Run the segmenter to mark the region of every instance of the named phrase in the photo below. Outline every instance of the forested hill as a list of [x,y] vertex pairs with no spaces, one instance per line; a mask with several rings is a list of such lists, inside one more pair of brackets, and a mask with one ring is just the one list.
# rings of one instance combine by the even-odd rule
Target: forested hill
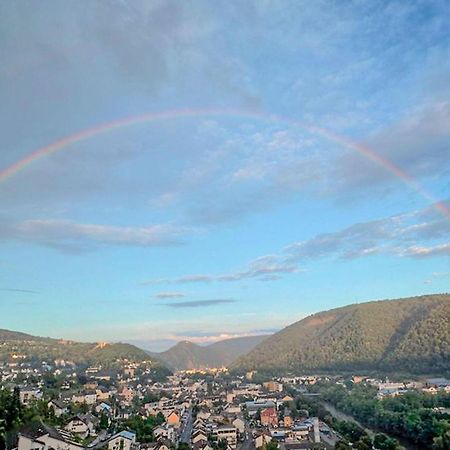
[[149,353],[154,357],[160,360],[169,367],[175,370],[198,369],[228,366],[241,356],[247,353],[260,343],[266,339],[269,335],[260,335],[256,336],[251,336],[227,339],[205,346],[201,346],[188,341],[183,341],[178,343],[166,351],[159,353]]
[[0,342],[7,341],[24,341],[28,340],[39,341],[52,340],[51,338],[47,338],[34,336],[24,333],[15,331],[0,329]]
[[450,373],[450,294],[440,294],[393,300],[378,301],[352,305],[314,314],[289,326],[268,338],[247,354],[237,360],[233,368],[239,371],[254,370],[273,372],[282,370],[289,371],[328,371],[359,370],[402,371],[412,373]]
[[0,362],[15,360],[21,360],[34,362],[45,361],[51,364],[55,359],[63,359],[67,361],[71,361],[77,364],[84,364],[89,365],[96,364],[100,364],[104,367],[109,367],[115,364],[118,360],[141,361],[145,360],[154,362],[155,366],[162,366],[159,362],[151,357],[144,351],[130,344],[115,343],[111,344],[105,343],[85,343],[32,336],[24,333],[7,330],[0,330]]

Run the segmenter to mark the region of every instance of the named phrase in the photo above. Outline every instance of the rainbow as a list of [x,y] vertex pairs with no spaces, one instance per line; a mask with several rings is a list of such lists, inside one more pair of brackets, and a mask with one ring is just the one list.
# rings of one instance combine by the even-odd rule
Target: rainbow
[[438,200],[429,192],[414,178],[388,159],[369,147],[340,134],[319,126],[306,124],[298,120],[291,119],[278,115],[271,115],[250,111],[225,109],[227,110],[209,109],[179,109],[159,112],[155,112],[132,116],[101,124],[64,137],[46,146],[37,149],[21,159],[0,171],[0,183],[4,182],[26,168],[31,164],[43,158],[65,149],[79,142],[87,140],[93,137],[126,127],[139,124],[172,119],[208,116],[230,117],[234,118],[238,117],[283,123],[304,129],[311,133],[320,135],[344,147],[356,152],[379,165],[405,183],[433,205],[443,215],[450,220],[450,209],[442,202]]

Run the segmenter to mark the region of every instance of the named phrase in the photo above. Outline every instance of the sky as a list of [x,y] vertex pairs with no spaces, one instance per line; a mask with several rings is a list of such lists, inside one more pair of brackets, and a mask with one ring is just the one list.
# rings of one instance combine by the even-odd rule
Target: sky
[[182,339],[204,344],[226,338],[271,333],[310,314],[356,302],[450,292],[450,32],[448,28],[450,4],[447,0],[376,1],[130,1],[18,1],[0,2],[0,306],[0,327],[40,335],[88,341],[128,341],[159,351]]

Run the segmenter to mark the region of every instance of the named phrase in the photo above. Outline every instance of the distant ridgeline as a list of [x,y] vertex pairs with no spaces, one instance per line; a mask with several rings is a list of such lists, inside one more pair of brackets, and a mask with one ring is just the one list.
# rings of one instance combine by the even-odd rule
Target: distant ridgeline
[[22,362],[22,361],[39,363],[44,361],[51,365],[56,361],[64,361],[69,364],[82,365],[100,365],[105,368],[112,368],[118,361],[125,360],[136,362],[147,361],[156,367],[163,367],[160,362],[151,357],[144,351],[130,344],[116,343],[111,344],[103,343],[85,343],[32,336],[24,333],[5,330],[0,330],[0,362]]
[[401,372],[415,374],[441,374],[450,375],[450,294],[441,294],[394,300],[379,301],[352,305],[318,313],[301,320],[270,336],[255,336],[226,340],[204,347],[186,342],[180,343],[163,353],[151,353],[129,344],[84,343],[33,336],[23,333],[0,329],[0,362],[47,362],[52,365],[56,359],[80,365],[101,365],[105,368],[112,368],[119,362],[125,360],[139,362],[144,361],[164,372],[171,373],[167,368],[176,369],[227,366],[238,372],[254,370],[276,374],[287,372],[300,373],[358,371]]
[[236,359],[252,350],[257,345],[266,339],[269,335],[256,335],[222,340],[205,346],[201,346],[188,341],[183,341],[178,343],[166,351],[159,353],[155,353],[149,352],[149,354],[174,370],[180,370],[197,369],[226,367],[233,363]]
[[234,363],[232,369],[239,371],[257,370],[268,373],[293,372],[312,372],[369,371],[392,372],[396,371],[414,374],[450,372],[450,294],[440,294],[393,300],[378,301],[352,305],[314,314],[289,326],[268,338]]

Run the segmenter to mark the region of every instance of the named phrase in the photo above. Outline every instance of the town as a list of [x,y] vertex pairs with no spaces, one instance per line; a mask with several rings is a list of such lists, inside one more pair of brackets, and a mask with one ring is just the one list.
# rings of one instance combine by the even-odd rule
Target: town
[[[264,377],[255,371],[240,375],[229,373],[226,368],[184,371],[161,377],[152,376],[151,362],[116,361],[114,368],[105,369],[100,365],[93,367],[82,367],[65,360],[31,362],[16,358],[0,365],[1,382],[0,405],[0,430],[6,429],[3,447],[9,450],[172,450],[249,450],[262,448],[273,450],[370,448],[389,449],[402,448],[397,441],[382,434],[372,434],[355,420],[347,421],[342,419],[333,406],[333,395],[344,395],[349,385],[376,390],[376,401],[380,402],[401,397],[413,392],[430,399],[436,417],[448,418],[450,413],[450,380],[439,378],[396,382],[360,376],[294,376]],[[22,413],[23,419],[11,418],[14,408]]]

